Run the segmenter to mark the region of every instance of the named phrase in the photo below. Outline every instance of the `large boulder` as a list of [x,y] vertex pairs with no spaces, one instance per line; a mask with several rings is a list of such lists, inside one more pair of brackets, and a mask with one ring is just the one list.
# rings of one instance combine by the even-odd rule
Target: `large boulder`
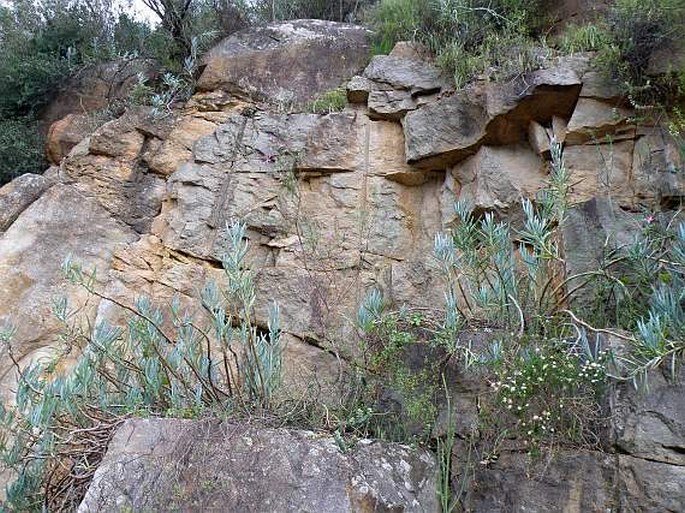
[[285,106],[310,100],[325,92],[336,88],[361,70],[368,61],[370,32],[361,26],[318,20],[294,20],[245,30],[226,38],[208,52],[203,61],[204,69],[198,81],[198,89],[207,91],[220,89],[264,100],[269,100]]
[[25,210],[45,192],[50,187],[54,184],[54,181],[44,175],[25,174],[16,178],[11,182],[0,188],[0,234],[7,230],[18,217]]
[[113,103],[127,100],[130,93],[137,84],[141,76],[148,80],[153,80],[159,75],[159,66],[151,60],[136,57],[116,60],[85,67],[73,76],[69,80],[41,115],[41,120],[45,125],[46,130],[53,123],[63,118],[69,114],[84,114],[105,109]]
[[190,511],[291,512],[369,513],[382,511],[437,512],[437,464],[429,452],[392,443],[361,441],[348,449],[337,444],[332,437],[305,431],[274,429],[216,421],[152,420],[128,420],[116,433],[85,497],[77,512],[167,511],[172,510]]

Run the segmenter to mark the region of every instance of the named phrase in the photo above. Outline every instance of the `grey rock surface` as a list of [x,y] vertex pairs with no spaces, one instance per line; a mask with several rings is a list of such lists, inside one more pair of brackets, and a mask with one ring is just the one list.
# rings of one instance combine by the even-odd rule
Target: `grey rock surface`
[[343,454],[331,436],[304,431],[262,428],[209,420],[192,421],[156,419],[128,420],[116,433],[87,493],[78,513],[141,511],[225,511],[256,512],[365,513],[391,511],[431,513],[438,511],[436,488],[437,463],[429,452],[400,445],[362,440]]
[[620,384],[612,398],[612,423],[615,438],[614,443],[621,453],[653,462],[681,466],[685,473],[685,386],[682,382],[685,378],[685,369],[681,369],[674,379],[666,369],[660,369],[650,373],[648,383],[648,388],[644,390],[637,389],[630,383]]
[[338,87],[360,71],[368,62],[370,32],[363,27],[320,20],[294,20],[245,30],[226,38],[208,52],[204,58],[203,71],[198,81],[198,89],[207,91],[220,89],[284,105],[310,100],[325,92]]
[[14,180],[0,188],[0,233],[6,231],[23,211],[27,208],[43,194],[50,187],[54,184],[54,181],[45,176],[32,174],[27,173],[16,178]]

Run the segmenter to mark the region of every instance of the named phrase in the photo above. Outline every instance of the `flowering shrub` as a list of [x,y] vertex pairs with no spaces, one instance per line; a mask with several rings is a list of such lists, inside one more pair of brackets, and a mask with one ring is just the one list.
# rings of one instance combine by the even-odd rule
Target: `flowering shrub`
[[565,442],[594,443],[593,429],[599,419],[596,394],[606,380],[606,352],[595,355],[589,350],[581,350],[576,344],[557,339],[545,339],[523,349],[507,361],[493,362],[495,379],[490,386],[496,394],[495,403],[515,418],[514,432],[525,440],[531,450],[535,450],[544,442],[553,442],[561,437]]

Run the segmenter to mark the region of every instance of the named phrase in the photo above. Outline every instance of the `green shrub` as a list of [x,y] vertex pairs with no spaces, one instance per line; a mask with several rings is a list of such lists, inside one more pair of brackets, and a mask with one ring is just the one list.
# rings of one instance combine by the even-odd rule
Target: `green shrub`
[[532,50],[535,43],[534,38],[543,24],[539,8],[545,2],[534,0],[503,0],[492,2],[468,0],[423,1],[417,0],[383,0],[369,13],[369,21],[376,33],[374,53],[388,53],[399,40],[417,41],[426,45],[434,52],[440,64],[449,72],[453,74],[459,87],[479,75],[494,79],[494,71],[499,67],[499,76],[509,76],[529,70],[536,65]]
[[[569,323],[563,308],[567,281],[560,236],[568,201],[569,177],[564,165],[560,145],[553,142],[550,184],[534,201],[522,200],[523,219],[522,228],[516,229],[487,212],[480,220],[463,201],[455,205],[457,221],[451,233],[436,235],[434,251],[438,267],[446,283],[446,313],[440,342],[449,353],[459,357],[466,369],[481,371],[492,384],[494,396],[485,399],[481,424],[483,431],[515,435],[526,442],[531,453],[536,454],[542,445],[567,444],[596,444],[599,412],[596,394],[603,384],[608,356],[589,342],[583,328]],[[473,348],[467,336],[462,343],[461,330],[474,324],[487,324],[492,340],[485,348]]]
[[[15,406],[0,409],[0,455],[5,466],[17,476],[7,489],[7,506],[16,511],[73,510],[79,503],[114,429],[129,415],[178,416],[196,416],[206,412],[215,414],[270,409],[275,405],[280,384],[282,346],[280,335],[278,306],[273,306],[267,328],[260,329],[255,325],[254,310],[256,302],[252,271],[246,268],[247,244],[244,240],[245,225],[235,224],[228,229],[229,250],[223,259],[227,287],[221,289],[211,281],[202,291],[203,315],[187,313],[175,299],[165,314],[144,297],[132,308],[103,295],[95,289],[95,276],[72,263],[65,263],[65,271],[70,280],[81,285],[98,298],[118,305],[130,315],[125,329],[102,321],[92,329],[85,328],[78,308],[72,310],[64,299],[55,303],[55,315],[65,325],[60,337],[64,351],[52,361],[34,363],[24,368],[20,367],[13,352],[10,329],[1,338],[19,376]],[[63,360],[71,353],[77,355],[75,363],[65,370]]]
[[378,0],[261,0],[254,3],[254,10],[259,20],[264,21],[273,21],[297,19],[319,19],[343,22],[353,22],[357,21],[365,7],[376,2]]
[[[427,355],[435,344],[435,327],[432,322],[417,311],[411,312],[405,308],[390,312],[378,290],[373,289],[360,305],[357,321],[361,334],[361,360],[357,362],[357,367],[364,377],[360,402],[373,413],[369,418],[366,428],[373,436],[406,442],[419,440],[424,441],[429,439],[437,414],[437,398],[439,386],[440,361],[412,361],[411,353],[423,353]],[[383,396],[391,397],[389,406]]]
[[347,105],[347,100],[346,91],[343,89],[336,89],[324,93],[310,102],[307,107],[309,111],[314,113],[325,114],[342,111]]
[[601,47],[599,60],[604,69],[624,85],[625,91],[635,107],[653,107],[669,109],[678,96],[682,102],[682,91],[678,91],[677,80],[673,82],[673,76],[677,77],[685,71],[677,69],[672,70],[673,75],[655,79],[649,75],[650,60],[654,52],[659,49],[668,48],[672,51],[684,50],[683,39],[685,35],[685,0],[617,0],[610,12],[608,20],[608,42]]
[[580,25],[571,24],[566,27],[559,41],[559,47],[562,52],[571,54],[578,52],[600,51],[608,47],[611,43],[611,37],[608,27],[602,23],[599,22]]
[[[617,327],[632,334],[620,336],[626,344],[626,350],[616,356],[614,377],[631,380],[637,385],[647,385],[649,371],[666,364],[673,376],[685,353],[685,259],[685,223],[677,213],[675,217],[662,214],[651,214],[645,217],[643,228],[631,245],[614,250],[607,260],[608,264],[600,270],[587,285],[596,291],[596,303],[590,306],[587,312],[582,312],[593,326],[600,328]],[[596,312],[606,311],[608,306],[608,315],[599,316]]]
[[513,331],[538,331],[548,317],[555,314],[559,307],[559,293],[565,280],[565,270],[559,240],[568,200],[569,184],[568,173],[564,165],[559,144],[553,144],[553,162],[549,188],[540,194],[536,203],[526,199],[522,201],[524,220],[522,229],[514,231],[508,223],[496,221],[493,213],[487,213],[480,219],[476,218],[472,209],[463,201],[456,202],[455,209],[458,220],[451,234],[438,234],[435,239],[434,253],[438,267],[447,285],[447,308],[446,327],[455,334],[470,318],[478,317]]
[[606,378],[609,353],[591,345],[584,334],[575,338],[563,330],[559,330],[560,336],[523,338],[503,338],[494,343],[481,363],[493,373],[491,385],[495,395],[490,406],[495,412],[493,426],[483,426],[490,429],[496,427],[518,436],[526,442],[529,451],[534,454],[544,445],[567,444],[594,446],[599,442],[598,433],[601,419],[598,393],[602,391]]
[[44,150],[45,139],[36,123],[29,118],[11,118],[7,119],[0,119],[0,185],[10,181],[20,175],[26,173],[41,174],[47,166]]

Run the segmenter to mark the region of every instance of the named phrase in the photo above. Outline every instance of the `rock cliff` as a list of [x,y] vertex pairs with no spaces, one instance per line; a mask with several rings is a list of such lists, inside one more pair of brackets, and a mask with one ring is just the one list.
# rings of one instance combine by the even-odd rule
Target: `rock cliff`
[[[521,197],[532,197],[548,183],[550,140],[564,142],[564,158],[571,177],[573,209],[565,233],[568,266],[574,273],[591,267],[605,230],[628,233],[640,208],[671,208],[685,196],[682,159],[666,128],[656,121],[638,119],[616,87],[593,68],[591,55],[558,58],[542,69],[504,83],[478,83],[458,92],[419,49],[401,44],[388,56],[375,56],[367,66],[369,32],[359,27],[323,22],[299,21],[234,35],[207,54],[197,92],[183,108],[161,115],[146,108],[133,109],[101,126],[76,144],[67,118],[51,131],[54,165],[43,177],[26,175],[0,189],[0,318],[18,327],[14,345],[23,363],[40,358],[55,350],[58,326],[51,313],[52,298],[61,293],[77,304],[86,300],[84,291],[65,285],[60,268],[67,255],[96,271],[97,286],[116,301],[129,306],[141,293],[163,303],[178,295],[189,309],[198,306],[198,291],[206,280],[220,277],[220,257],[225,247],[225,222],[240,218],[247,223],[252,262],[257,272],[257,323],[266,326],[270,301],[279,302],[286,345],[285,384],[294,389],[317,381],[324,397],[333,393],[346,359],[357,350],[351,319],[367,290],[378,285],[395,305],[434,308],[444,302],[441,284],[432,267],[432,238],[453,222],[452,204],[465,197],[479,209],[515,219]],[[505,452],[498,460],[481,466],[467,502],[470,511],[685,511],[685,407],[682,388],[658,382],[646,398],[623,386],[612,393],[613,423],[606,451],[565,452],[531,472],[518,451]],[[402,467],[404,457],[376,445],[359,449],[382,454],[318,460],[312,452],[330,450],[326,443],[288,432],[251,433],[265,448],[257,461],[270,460],[269,444],[291,444],[291,437],[308,439],[288,461],[309,467],[281,477],[283,489],[300,491],[303,502],[280,503],[279,487],[253,504],[300,511],[435,511],[438,503],[422,488],[421,509],[391,501],[380,506],[336,505],[350,499],[361,488],[345,489],[359,457],[389,457],[391,468]],[[136,451],[154,454],[165,429],[182,429],[160,421],[146,429],[141,422],[121,429],[81,511],[110,510],[104,485],[123,473],[116,462]],[[349,103],[342,111],[325,114],[305,112],[304,103],[344,84]],[[318,505],[312,491],[320,478],[304,474],[318,465],[330,466],[331,507]],[[202,450],[220,451],[228,443],[211,434],[230,428],[214,426],[206,432],[208,446],[191,452],[181,475],[202,462]],[[91,302],[85,308],[91,319],[116,318],[122,314],[112,301]],[[16,375],[6,358],[0,359],[4,395],[8,397]],[[147,473],[156,463],[148,457],[135,468],[145,483],[164,478]],[[123,440],[129,430],[144,430],[146,439],[133,451]],[[201,474],[210,480],[227,469],[202,467]],[[230,447],[237,459],[251,452],[246,444]],[[234,499],[225,488],[206,501]],[[420,460],[427,480],[435,464]],[[165,498],[149,495],[150,505]],[[242,471],[229,458],[227,468]]]

